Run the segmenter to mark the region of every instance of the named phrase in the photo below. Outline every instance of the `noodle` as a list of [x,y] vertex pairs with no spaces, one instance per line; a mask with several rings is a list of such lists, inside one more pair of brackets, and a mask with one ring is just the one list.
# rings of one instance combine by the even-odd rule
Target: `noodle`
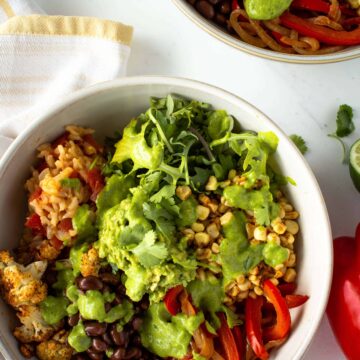
[[[278,52],[291,54],[296,53],[303,55],[319,55],[328,54],[343,50],[346,46],[330,46],[322,43],[314,37],[304,36],[299,38],[299,34],[296,31],[281,24],[280,18],[264,21],[251,20],[244,9],[240,8],[232,11],[228,23],[229,28],[234,30],[241,40],[251,45],[262,48],[267,48]],[[346,28],[346,21],[353,19],[357,14],[345,5],[344,1],[334,0],[328,0],[329,6],[328,14],[323,15],[319,13],[317,14],[313,12],[309,13],[310,16],[316,16],[307,18],[307,20],[319,26],[326,27],[336,31],[344,31],[343,23]],[[356,21],[351,26],[360,26]]]

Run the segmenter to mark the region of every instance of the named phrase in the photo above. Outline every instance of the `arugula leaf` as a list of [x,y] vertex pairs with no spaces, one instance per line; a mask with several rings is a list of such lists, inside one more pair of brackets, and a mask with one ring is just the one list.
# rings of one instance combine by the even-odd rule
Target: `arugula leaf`
[[164,260],[165,260],[168,254],[168,251],[164,243],[155,243],[156,239],[156,234],[152,229],[146,233],[144,238],[141,243],[132,250],[132,251],[137,257],[139,261],[143,266],[147,268],[155,266],[159,264]]
[[354,131],[355,127],[353,121],[353,110],[349,105],[343,104],[344,105],[340,105],[337,115],[337,119],[336,120],[337,126],[336,135],[339,137],[344,137],[349,135]]
[[81,185],[81,181],[77,178],[63,178],[65,179],[61,179],[60,182],[61,186],[64,187],[77,190],[78,189],[79,189]]
[[226,111],[222,110],[216,110],[211,113],[208,119],[209,123],[208,128],[208,132],[210,136],[213,140],[221,138],[228,132],[231,132],[233,128],[234,121],[233,119]]
[[307,153],[308,151],[308,147],[305,141],[301,136],[294,134],[289,136],[290,138],[299,150],[303,155]]

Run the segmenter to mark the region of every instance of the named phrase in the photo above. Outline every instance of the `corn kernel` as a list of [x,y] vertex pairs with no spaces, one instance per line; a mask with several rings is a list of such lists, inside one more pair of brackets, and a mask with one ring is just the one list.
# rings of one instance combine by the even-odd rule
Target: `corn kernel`
[[272,242],[278,244],[276,245],[280,245],[281,241],[280,240],[280,236],[279,238],[278,234],[274,233],[269,233],[267,236],[267,242]]
[[254,235],[255,225],[254,225],[250,223],[246,223],[246,230],[248,239],[250,239],[254,237]]
[[176,189],[176,194],[181,200],[185,200],[187,199],[191,196],[192,192],[190,187],[188,186],[178,186]]
[[245,281],[245,276],[241,274],[242,275],[239,275],[236,279],[237,284],[243,284]]
[[246,281],[242,284],[239,284],[238,286],[241,291],[245,291],[250,289],[251,288],[251,284],[249,280],[244,280]]
[[286,266],[291,267],[295,266],[296,264],[296,257],[295,253],[291,252],[287,261],[286,262]]
[[200,220],[206,220],[210,213],[210,209],[204,206],[200,205],[199,204],[196,208],[197,218]]
[[222,226],[226,225],[227,224],[231,221],[233,217],[233,213],[232,212],[228,212],[226,213],[220,217],[220,222]]
[[215,213],[216,212],[218,208],[218,204],[216,202],[212,201],[213,202],[210,202],[207,206],[210,208],[211,212]]
[[195,233],[194,232],[192,229],[187,228],[183,230],[182,231],[183,235],[189,240],[193,240],[194,238]]
[[285,213],[285,219],[294,220],[298,218],[299,217],[299,213],[296,211],[291,211],[293,212],[289,212]]
[[280,283],[279,282],[276,278],[270,278],[269,280],[276,286]]
[[299,226],[297,222],[291,220],[287,220],[286,219],[285,224],[287,228],[287,231],[293,235],[296,235],[299,231]]
[[261,241],[265,241],[267,237],[267,231],[265,227],[263,226],[257,226],[254,231],[254,238],[257,240]]
[[246,299],[249,295],[249,291],[243,291],[245,292],[240,292],[237,297],[238,300],[240,301]]
[[296,273],[295,269],[291,268],[288,268],[283,278],[284,280],[285,281],[289,283],[292,282],[294,282],[296,277]]
[[210,176],[208,180],[206,186],[205,184],[205,189],[208,191],[215,191],[217,188],[218,184],[217,180],[215,176]]
[[205,228],[204,224],[197,222],[195,224],[194,222],[191,226],[191,229],[195,232],[203,232]]
[[218,208],[218,211],[221,213],[225,213],[229,208],[229,207],[223,204],[220,204]]
[[209,234],[208,234],[204,232],[199,232],[195,234],[195,243],[200,247],[205,247],[209,244],[211,239],[210,238]]
[[211,224],[207,226],[206,231],[210,236],[213,239],[217,239],[220,234],[218,228],[215,223],[211,223]]
[[208,196],[202,193],[199,195],[199,199],[200,203],[206,206],[210,203],[211,200],[210,199]]
[[218,244],[217,243],[213,243],[211,249],[214,254],[218,254],[220,252],[220,248]]
[[255,294],[259,296],[262,296],[263,295],[263,291],[259,286],[255,286],[254,289]]
[[280,222],[273,224],[272,227],[274,231],[278,234],[283,234],[285,233],[287,229],[286,225],[281,222]]

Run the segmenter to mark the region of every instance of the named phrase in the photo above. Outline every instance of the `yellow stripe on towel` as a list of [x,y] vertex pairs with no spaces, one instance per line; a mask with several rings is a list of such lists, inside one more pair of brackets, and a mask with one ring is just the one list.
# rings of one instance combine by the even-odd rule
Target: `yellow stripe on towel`
[[[30,15],[28,16],[15,16],[0,26],[0,35],[20,34],[49,35],[73,35],[103,38],[121,43],[126,45],[130,45],[132,39],[133,27],[108,20],[88,17],[58,16],[36,15]],[[7,0],[0,0],[0,6],[1,4]]]
[[13,10],[7,0],[0,0],[0,6],[4,11],[5,13],[9,18],[14,16],[15,14]]

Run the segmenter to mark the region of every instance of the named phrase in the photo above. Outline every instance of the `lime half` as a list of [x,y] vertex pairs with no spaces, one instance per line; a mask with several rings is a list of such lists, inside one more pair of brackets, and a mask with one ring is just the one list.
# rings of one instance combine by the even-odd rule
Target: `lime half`
[[359,138],[352,146],[350,150],[350,161],[349,166],[350,170],[350,174],[354,184],[358,191],[360,192],[360,140]]

